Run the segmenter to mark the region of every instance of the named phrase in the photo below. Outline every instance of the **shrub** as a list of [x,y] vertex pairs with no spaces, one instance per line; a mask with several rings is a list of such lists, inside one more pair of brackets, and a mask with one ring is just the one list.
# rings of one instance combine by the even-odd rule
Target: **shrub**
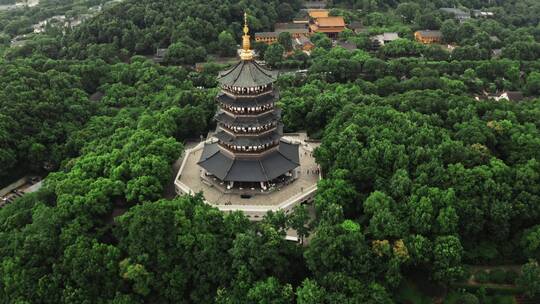
[[512,304],[516,303],[513,296],[509,296],[497,295],[498,296],[493,296],[489,302],[485,304]]
[[488,274],[486,271],[480,270],[476,272],[474,276],[476,282],[481,283],[485,283],[489,282],[490,279]]
[[494,269],[490,271],[489,276],[489,281],[492,283],[500,284],[504,284],[506,280],[506,272],[502,269]]
[[478,299],[474,294],[468,293],[464,293],[464,294],[460,296],[458,300],[455,302],[458,304],[478,304],[480,303]]
[[464,266],[463,269],[463,273],[464,271],[463,277],[467,279],[465,280],[469,280],[469,279],[473,274],[471,269],[470,266]]
[[507,284],[515,284],[517,279],[519,275],[516,271],[512,270],[508,270],[506,273],[505,282]]

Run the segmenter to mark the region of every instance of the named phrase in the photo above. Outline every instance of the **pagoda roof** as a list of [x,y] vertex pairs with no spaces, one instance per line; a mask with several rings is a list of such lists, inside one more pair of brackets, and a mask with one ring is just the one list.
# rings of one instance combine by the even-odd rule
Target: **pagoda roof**
[[281,109],[275,109],[274,111],[270,111],[256,116],[240,116],[234,117],[230,115],[223,111],[219,111],[215,116],[215,119],[219,122],[225,123],[229,125],[236,126],[258,126],[267,124],[273,121],[279,120],[281,113]]
[[223,87],[223,85],[239,87],[252,87],[263,86],[274,82],[277,78],[278,72],[267,69],[259,65],[253,60],[242,60],[235,65],[235,66],[228,70],[219,73],[218,81]]
[[215,176],[224,181],[249,182],[264,182],[272,180],[299,166],[300,162],[298,148],[298,144],[289,143],[281,140],[277,149],[268,153],[263,154],[260,158],[233,158],[222,152],[221,148],[215,143],[205,145],[201,158],[198,163],[202,167]]
[[229,133],[223,130],[219,130],[215,135],[216,138],[225,143],[230,145],[243,146],[260,146],[271,143],[281,138],[283,131],[283,127],[280,123],[275,130],[264,134],[259,136],[240,135],[236,136]]

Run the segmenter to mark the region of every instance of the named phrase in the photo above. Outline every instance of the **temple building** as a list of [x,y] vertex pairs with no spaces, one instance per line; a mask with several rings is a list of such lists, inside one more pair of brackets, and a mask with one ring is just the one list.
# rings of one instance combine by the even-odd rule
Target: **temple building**
[[277,42],[278,38],[281,33],[286,32],[290,33],[292,39],[304,38],[310,35],[309,29],[307,24],[293,23],[276,23],[274,26],[275,30],[272,32],[261,32],[255,33],[255,41],[264,43],[269,45]]
[[264,43],[269,45],[277,42],[279,34],[276,32],[257,32],[259,33],[255,33],[255,41],[258,42]]
[[345,30],[345,24],[343,16],[328,16],[322,17],[312,18],[310,25],[310,33],[323,33],[327,35],[331,38],[336,39],[340,33]]
[[441,31],[433,30],[422,30],[420,31],[416,31],[414,34],[416,40],[424,44],[428,44],[441,43],[442,41],[442,33]]
[[181,194],[203,192],[206,201],[224,211],[241,210],[254,220],[261,218],[269,210],[284,210],[289,212],[295,204],[308,202],[313,197],[320,174],[319,169],[312,155],[315,145],[310,142],[304,132],[284,135],[281,121],[281,110],[275,106],[280,94],[274,84],[278,73],[262,66],[254,60],[254,51],[250,49],[250,38],[246,17],[242,46],[240,53],[240,61],[231,68],[220,73],[217,80],[221,89],[216,98],[218,109],[215,118],[217,125],[215,132],[211,133],[207,140],[186,151],[175,181],[176,193]]

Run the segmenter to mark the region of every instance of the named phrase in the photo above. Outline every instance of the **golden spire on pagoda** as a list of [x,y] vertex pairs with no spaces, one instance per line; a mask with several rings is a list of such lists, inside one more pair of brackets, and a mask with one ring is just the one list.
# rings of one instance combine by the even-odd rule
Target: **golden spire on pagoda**
[[244,32],[243,39],[242,48],[240,56],[242,60],[251,60],[253,57],[253,52],[250,48],[250,36],[248,35],[249,31],[249,29],[247,21],[247,14],[248,13],[244,12],[244,21],[243,34]]

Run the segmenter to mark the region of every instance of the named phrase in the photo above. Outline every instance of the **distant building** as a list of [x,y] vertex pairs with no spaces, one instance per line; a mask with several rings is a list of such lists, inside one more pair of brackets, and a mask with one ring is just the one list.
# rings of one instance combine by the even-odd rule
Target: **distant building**
[[345,28],[345,24],[344,20],[342,16],[335,16],[333,17],[321,17],[314,19],[310,26],[310,32],[315,33],[324,33],[331,38],[336,38]]
[[435,30],[422,30],[421,31],[417,31],[414,35],[416,40],[421,43],[426,44],[441,43],[442,41],[442,35],[441,31]]
[[472,10],[472,14],[475,18],[479,18],[484,17],[482,18],[493,17],[494,15],[494,13],[489,11],[476,10]]
[[307,9],[302,9],[293,19],[293,23],[296,24],[305,24],[305,25],[309,24],[309,14]]
[[152,60],[157,63],[160,63],[165,61],[165,58],[167,54],[168,49],[166,48],[157,48],[156,51],[155,55],[153,56]]
[[339,46],[350,51],[352,51],[358,49],[355,43],[354,43],[347,41],[338,41],[337,44],[337,46]]
[[394,32],[387,32],[371,37],[371,39],[372,41],[377,43],[380,46],[382,46],[387,43],[395,40],[399,39],[399,37],[398,33]]
[[91,95],[90,94],[89,100],[95,102],[99,102],[103,98],[105,94],[104,93],[100,91],[96,91],[96,92]]
[[157,57],[164,58],[166,56],[167,52],[168,49],[166,48],[158,48],[157,47],[155,56]]
[[279,33],[273,32],[257,32],[259,33],[255,33],[255,40],[256,42],[260,42],[268,44],[272,44],[276,42],[277,42],[278,34]]
[[271,32],[261,32],[255,33],[255,41],[264,43],[268,44],[272,44],[278,41],[279,34],[285,32],[289,32],[292,38],[299,38],[303,36],[306,37],[310,35],[309,31],[308,24],[296,23],[276,23],[274,27],[275,27],[275,31]]
[[206,64],[206,62],[198,62],[196,63],[195,64],[195,70],[198,72],[203,72]]
[[300,36],[300,37],[292,39],[293,48],[296,50],[300,50],[305,52],[309,52],[315,47],[313,43],[308,38],[304,36]]
[[309,34],[309,28],[307,24],[291,23],[276,23],[274,27],[275,27],[275,31],[278,35],[283,32],[289,32],[293,38],[298,38],[301,36],[308,36]]
[[308,14],[311,19],[313,19],[329,17],[329,11],[325,9],[310,9],[309,11],[308,9]]
[[493,49],[492,52],[492,58],[500,58],[502,55],[502,49]]
[[23,46],[27,43],[28,43],[30,36],[29,34],[25,34],[23,35],[19,35],[14,37],[10,42],[10,46],[13,47],[19,47]]
[[307,25],[309,24],[309,20],[308,17],[297,17],[293,19],[293,23],[298,24],[302,24]]
[[499,100],[505,99],[509,101],[522,101],[524,98],[523,93],[518,91],[506,91],[497,96],[493,96],[496,101],[501,101]]
[[355,33],[360,33],[364,31],[364,27],[362,23],[363,22],[356,21],[354,21],[347,25],[347,28],[351,30]]
[[455,19],[461,22],[465,21],[466,20],[471,19],[471,15],[469,11],[467,11],[457,8],[440,8],[439,10],[443,12],[454,16]]
[[523,93],[519,91],[505,91],[500,93],[494,94],[490,94],[484,93],[483,95],[479,95],[475,96],[475,100],[479,101],[483,100],[487,100],[491,99],[497,101],[505,100],[515,102],[521,101],[525,98],[524,97]]
[[56,15],[51,17],[37,23],[32,26],[34,34],[35,33],[43,33],[48,25],[53,26],[64,27],[68,27],[69,25],[69,20],[68,22],[65,15]]

